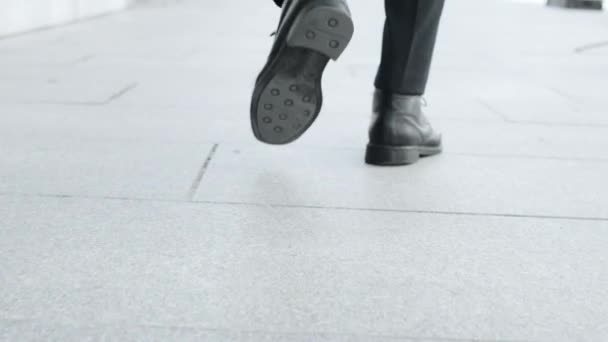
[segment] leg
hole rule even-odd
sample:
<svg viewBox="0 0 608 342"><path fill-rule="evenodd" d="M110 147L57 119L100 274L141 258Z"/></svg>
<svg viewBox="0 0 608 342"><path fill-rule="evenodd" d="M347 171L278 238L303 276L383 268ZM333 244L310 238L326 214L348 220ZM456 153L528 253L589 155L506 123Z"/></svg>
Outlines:
<svg viewBox="0 0 608 342"><path fill-rule="evenodd" d="M367 147L366 162L375 165L401 165L414 163L421 157L437 154L442 151L442 138L431 126L422 111L422 101L421 96L425 91L428 77L444 0L385 0L387 18L385 23L382 58L375 84L377 89L374 97L373 120L370 129L370 142Z"/></svg>
<svg viewBox="0 0 608 342"><path fill-rule="evenodd" d="M431 64L439 23L443 8L444 0L385 0L386 18L384 33L382 57L375 84L376 88L387 92L410 95L422 95L425 90Z"/></svg>

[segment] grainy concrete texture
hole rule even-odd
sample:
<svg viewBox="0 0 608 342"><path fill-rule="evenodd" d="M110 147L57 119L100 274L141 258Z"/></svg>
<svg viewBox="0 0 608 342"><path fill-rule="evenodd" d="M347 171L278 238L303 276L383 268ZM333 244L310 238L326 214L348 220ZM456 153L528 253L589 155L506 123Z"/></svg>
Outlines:
<svg viewBox="0 0 608 342"><path fill-rule="evenodd" d="M350 1L357 28L350 50L328 67L324 82L325 106L321 116L307 134L292 146L272 147L256 142L249 128L249 101L253 83L270 47L278 13L270 1L156 1L112 16L0 41L0 341L408 341L608 341L608 43L608 15L602 12L555 9L538 4L503 0L447 0L426 107L430 119L445 135L445 153L408 167L380 168L363 164L375 69L378 63L383 14L381 1Z"/></svg>

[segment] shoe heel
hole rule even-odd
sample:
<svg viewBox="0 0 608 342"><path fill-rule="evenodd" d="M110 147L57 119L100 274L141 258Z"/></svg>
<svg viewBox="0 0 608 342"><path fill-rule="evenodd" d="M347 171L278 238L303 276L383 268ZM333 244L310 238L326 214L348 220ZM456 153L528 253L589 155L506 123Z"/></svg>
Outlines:
<svg viewBox="0 0 608 342"><path fill-rule="evenodd" d="M336 61L344 51L352 38L354 31L354 26L346 4L338 5L328 4L324 1L314 1L301 10L294 22L287 36L286 42L289 47L300 47L316 51Z"/></svg>
<svg viewBox="0 0 608 342"><path fill-rule="evenodd" d="M398 147L378 145L369 144L367 147L366 156L365 160L367 164L386 166L395 165L404 165L416 163L420 158L420 152L417 148Z"/></svg>

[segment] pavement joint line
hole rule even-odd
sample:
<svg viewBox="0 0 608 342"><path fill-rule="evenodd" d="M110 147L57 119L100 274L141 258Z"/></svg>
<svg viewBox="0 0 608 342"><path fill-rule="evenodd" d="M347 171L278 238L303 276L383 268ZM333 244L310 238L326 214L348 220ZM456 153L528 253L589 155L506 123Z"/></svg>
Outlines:
<svg viewBox="0 0 608 342"><path fill-rule="evenodd" d="M137 87L138 86L138 82L133 82L120 89L120 90L108 97L102 104L108 104L120 98Z"/></svg>
<svg viewBox="0 0 608 342"><path fill-rule="evenodd" d="M565 99L569 101L572 105L577 106L580 104L580 101L574 96L568 93L567 92L552 86L547 86L546 88L556 94Z"/></svg>
<svg viewBox="0 0 608 342"><path fill-rule="evenodd" d="M595 129L603 129L608 128L608 123L593 123L561 122L539 121L511 119L491 106L493 113L497 115L500 121L497 122L491 119L466 118L448 117L434 116L434 120L461 123L465 123L485 125L497 125L499 122L512 125L528 125L535 126L558 127L588 128ZM9 101L0 103L6 105L33 105L78 106L102 106L109 103L105 101L91 101L87 102L69 101ZM187 106L164 105L128 104L121 104L120 107L113 107L119 110L123 106L131 109L142 108L162 108L174 110L182 109L194 112L198 108Z"/></svg>
<svg viewBox="0 0 608 342"><path fill-rule="evenodd" d="M568 157L544 155L521 154L517 154L495 153L497 154L460 151L448 151L442 153L443 156L460 156L481 158L502 159L525 159L541 161L544 160L553 161L595 163L608 163L608 157L589 158L575 157ZM329 150L358 151L362 148L347 146L333 146L328 148L326 145L308 144L310 145L302 145L297 148L300 150ZM212 141L204 140L164 140L163 143L176 145L181 144L216 144ZM140 140L128 138L121 138L117 139L112 139L112 142L117 142L129 144L141 143ZM85 139L84 142L103 143L108 141L104 138ZM228 141L221 144L234 145L240 145L244 142L232 141Z"/></svg>
<svg viewBox="0 0 608 342"><path fill-rule="evenodd" d="M565 162L572 161L588 163L608 163L608 157L592 158L569 157L522 154L512 154L498 153L494 154L488 153L466 152L466 151L453 152L448 150L443 152L442 155L447 156L462 156L497 159L519 159L542 160L563 161ZM333 146L328 148L326 145L308 144L299 146L298 149L303 150L316 150L320 149L327 150L333 150L358 151L362 148L347 146ZM163 143L170 144L208 144L213 145L214 141L204 140L194 140L163 140ZM141 143L141 140L129 138L119 138L111 140L114 142L127 143L129 144L136 143ZM103 138L95 138L91 139L83 140L84 142L103 143L108 141ZM240 145L244 142L234 141L226 141L221 144L234 145Z"/></svg>
<svg viewBox="0 0 608 342"><path fill-rule="evenodd" d="M314 209L323 210L372 212L385 213L397 213L420 214L452 216L492 217L513 218L538 219L565 220L590 221L604 222L608 221L608 217L583 217L565 216L543 215L514 214L502 213L463 212L453 211L427 210L397 209L375 208L348 207L334 206L297 205L283 204L268 204L249 202L210 201L194 201L194 203L199 203L221 205L234 205L253 206L292 209Z"/></svg>
<svg viewBox="0 0 608 342"><path fill-rule="evenodd" d="M50 194L6 193L0 192L0 197L18 197L41 198L68 199L77 199L111 201L138 202L161 203L190 204L224 205L229 206L242 206L293 209L348 211L413 214L430 215L455 216L486 217L503 218L551 220L578 221L603 222L608 222L608 217L561 216L553 215L516 214L502 213L492 213L457 211L423 210L405 209L369 208L332 206L312 205L282 204L263 203L228 201L196 200L161 199L112 196L97 196L81 195L59 194Z"/></svg>
<svg viewBox="0 0 608 342"><path fill-rule="evenodd" d="M105 100L103 101L47 101L29 101L18 104L29 105L50 105L69 106L73 106L94 107L103 106L107 104Z"/></svg>
<svg viewBox="0 0 608 342"><path fill-rule="evenodd" d="M511 119L505 113L497 109L486 101L481 99L477 99L477 102L504 121L505 123L513 125L537 125L551 127L576 127L599 128L604 128L608 127L608 124L600 123L582 123L562 122L564 123L556 122L525 120ZM556 91L552 89L554 92Z"/></svg>
<svg viewBox="0 0 608 342"><path fill-rule="evenodd" d="M187 196L188 201L192 202L194 199L206 172L209 167L211 162L217 151L219 147L219 143L215 143L208 154L205 160L191 186Z"/></svg>
<svg viewBox="0 0 608 342"><path fill-rule="evenodd" d="M571 113L579 113L580 111L579 106L580 108L580 101L576 100L573 96L571 96L564 91L563 91L552 86L550 86L546 84L539 84L541 87L559 96L561 99L565 100L567 108L569 108Z"/></svg>
<svg viewBox="0 0 608 342"><path fill-rule="evenodd" d="M48 326L92 329L99 328L103 329L112 328L127 328L132 327L154 329L186 331L197 332L211 332L229 334L231 333L242 334L285 335L295 337L318 336L348 338L384 339L395 340L408 340L420 342L535 342L531 340L491 339L467 338L433 337L420 337L397 334L393 335L378 333L359 333L327 331L280 331L256 329L236 329L207 327L203 326L181 325L168 325L149 323L121 324L112 324L105 323L99 324L95 322L80 324L50 323L45 322L35 319L28 318L20 319L12 319L0 319L0 322L15 323L19 324L24 323L34 324L39 323L43 326Z"/></svg>
<svg viewBox="0 0 608 342"><path fill-rule="evenodd" d="M511 119L505 114L501 111L500 111L486 101L478 98L477 102L494 114L507 123L511 123Z"/></svg>
<svg viewBox="0 0 608 342"><path fill-rule="evenodd" d="M136 88L139 84L137 82L133 82L120 89L115 93L111 94L108 98L102 101L26 101L20 104L29 105L50 105L73 106L81 106L94 107L105 106L127 94L129 92Z"/></svg>

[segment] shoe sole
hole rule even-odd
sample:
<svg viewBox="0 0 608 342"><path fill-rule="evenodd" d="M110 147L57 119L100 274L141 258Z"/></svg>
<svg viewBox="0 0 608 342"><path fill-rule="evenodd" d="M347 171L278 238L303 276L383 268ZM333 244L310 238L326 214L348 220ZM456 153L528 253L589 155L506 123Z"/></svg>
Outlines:
<svg viewBox="0 0 608 342"><path fill-rule="evenodd" d="M324 70L330 59L337 60L346 48L354 32L352 20L347 9L319 0L306 5L297 15L287 35L285 44L274 60L269 61L255 88L251 106L251 119L253 131L257 139L268 144L288 144L298 139L313 123L320 113L323 100L321 83Z"/></svg>
<svg viewBox="0 0 608 342"><path fill-rule="evenodd" d="M366 157L366 163L368 164L382 166L392 166L407 165L415 163L421 158L436 155L442 152L442 147L402 146L404 147L396 146L391 146L370 144L367 146Z"/></svg>

